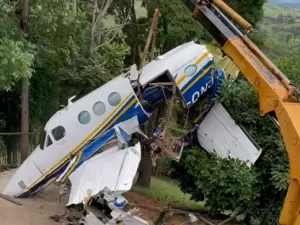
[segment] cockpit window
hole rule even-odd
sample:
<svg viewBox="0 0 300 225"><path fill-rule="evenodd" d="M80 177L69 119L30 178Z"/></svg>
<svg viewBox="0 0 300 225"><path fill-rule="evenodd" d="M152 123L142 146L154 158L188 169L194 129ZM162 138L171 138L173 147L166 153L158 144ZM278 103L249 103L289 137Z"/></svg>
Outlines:
<svg viewBox="0 0 300 225"><path fill-rule="evenodd" d="M64 127L63 126L59 126L55 128L52 130L52 132L53 136L56 141L59 141L60 140L65 136L66 132Z"/></svg>
<svg viewBox="0 0 300 225"><path fill-rule="evenodd" d="M47 147L53 144L53 143L49 135L47 137L46 147Z"/></svg>

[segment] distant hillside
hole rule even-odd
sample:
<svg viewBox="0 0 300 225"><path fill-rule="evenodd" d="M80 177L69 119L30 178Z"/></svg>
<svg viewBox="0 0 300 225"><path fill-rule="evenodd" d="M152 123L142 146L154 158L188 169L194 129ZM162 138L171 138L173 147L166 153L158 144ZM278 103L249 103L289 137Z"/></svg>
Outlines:
<svg viewBox="0 0 300 225"><path fill-rule="evenodd" d="M300 7L299 10L295 10L294 8L286 7L282 6L278 4L272 3L268 3L264 5L264 16L266 17L270 17L277 18L281 13L283 16L287 16L290 15L294 17L296 18L294 19L300 19ZM283 1L281 0L270 0L273 1Z"/></svg>
<svg viewBox="0 0 300 225"><path fill-rule="evenodd" d="M293 8L299 8L300 10L300 1L298 0L269 0L268 2L279 5L286 7Z"/></svg>
<svg viewBox="0 0 300 225"><path fill-rule="evenodd" d="M277 4L272 3L268 3L264 5L264 17L266 18L270 17L274 18L278 18L278 17L280 14L284 16L291 16L295 18L295 20L298 19L300 19L300 8L299 10L297 9L281 6Z"/></svg>

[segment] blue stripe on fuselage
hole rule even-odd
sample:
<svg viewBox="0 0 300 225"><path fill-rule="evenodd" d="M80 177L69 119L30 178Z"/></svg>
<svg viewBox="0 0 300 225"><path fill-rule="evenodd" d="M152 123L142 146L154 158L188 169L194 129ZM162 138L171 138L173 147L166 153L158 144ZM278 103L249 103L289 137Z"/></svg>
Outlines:
<svg viewBox="0 0 300 225"><path fill-rule="evenodd" d="M132 94L132 95L126 102L104 126L90 139L97 138L97 136L101 137L107 131L117 124L121 122L125 121L135 116L137 116L140 124L142 124L146 122L149 118L149 116L145 114L145 113L138 101L135 95ZM54 170L50 173L43 179L28 190L21 194L17 196L21 198L24 197L28 197L36 192L51 180L59 175L65 170L67 166L70 161L70 159L68 159L68 160L64 162ZM86 145L85 145L74 155L77 155L79 151L84 151L84 149L88 146L90 146L90 144ZM102 131L103 134L99 135ZM128 105L133 104L130 106Z"/></svg>
<svg viewBox="0 0 300 225"><path fill-rule="evenodd" d="M183 95L185 102L188 106L189 107L195 103L200 97L205 92L213 85L213 79L212 72L213 70L211 69L204 74L203 74L209 67L213 65L212 61L209 61L205 66L201 68L196 75L194 75L192 79L186 84L184 86L181 90L181 93L185 93ZM199 78L199 76L203 76L200 79ZM199 80L197 80L198 77ZM194 84L192 83L195 82Z"/></svg>
<svg viewBox="0 0 300 225"><path fill-rule="evenodd" d="M128 100L110 120L111 121L107 122L105 126L98 131L94 137L95 137L111 128L112 127L119 123L127 120L135 116L137 116L138 120L140 124L144 124L149 118L148 114L147 116L146 114L139 103L138 100L135 95L132 95ZM127 109L126 109L132 102L134 104ZM116 117L120 117L118 118L116 120Z"/></svg>

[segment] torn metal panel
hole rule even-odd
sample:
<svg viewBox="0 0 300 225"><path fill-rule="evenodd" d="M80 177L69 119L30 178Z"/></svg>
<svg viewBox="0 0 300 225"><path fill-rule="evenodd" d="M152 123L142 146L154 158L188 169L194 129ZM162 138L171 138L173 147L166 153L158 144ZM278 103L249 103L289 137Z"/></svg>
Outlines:
<svg viewBox="0 0 300 225"><path fill-rule="evenodd" d="M146 138L149 138L141 131L139 122L137 116L133 116L133 117L116 125L117 126L123 129L127 134L131 135L135 133L139 133L140 134Z"/></svg>
<svg viewBox="0 0 300 225"><path fill-rule="evenodd" d="M255 144L251 140L235 122L230 115L223 106L218 102L210 111L207 115L203 121L199 126L197 133L199 144L207 151L211 153L214 152L222 158L226 158L230 157L249 163L247 165L254 164L261 154L262 150L257 148Z"/></svg>
<svg viewBox="0 0 300 225"><path fill-rule="evenodd" d="M114 193L119 194L130 190L137 171L141 156L141 147L139 143L132 147L121 150L116 146L111 149L97 155L96 155L84 163L76 170L71 174L69 178L72 184L68 205L77 204L82 203L88 192L91 192L91 196L95 196L104 190Z"/></svg>

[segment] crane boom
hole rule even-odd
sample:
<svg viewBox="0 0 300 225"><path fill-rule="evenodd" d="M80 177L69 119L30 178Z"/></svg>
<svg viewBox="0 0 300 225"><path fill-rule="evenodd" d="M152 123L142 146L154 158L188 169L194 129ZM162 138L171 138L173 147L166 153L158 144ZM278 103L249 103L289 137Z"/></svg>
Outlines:
<svg viewBox="0 0 300 225"><path fill-rule="evenodd" d="M233 20L248 33L253 31L253 27L230 7L220 0L188 0L188 7L193 13L193 18L201 23L204 27L220 45L224 53L229 56L255 89L258 92L260 104L260 113L262 116L267 115L274 115L279 124L280 130L288 153L290 173L290 182L288 191L280 217L280 224L285 225L300 225L300 117L296 114L300 112L299 92L289 80L253 42L235 26L231 20L224 15L222 11L230 15Z"/></svg>

